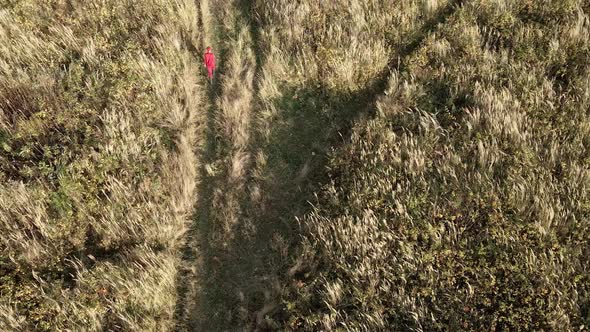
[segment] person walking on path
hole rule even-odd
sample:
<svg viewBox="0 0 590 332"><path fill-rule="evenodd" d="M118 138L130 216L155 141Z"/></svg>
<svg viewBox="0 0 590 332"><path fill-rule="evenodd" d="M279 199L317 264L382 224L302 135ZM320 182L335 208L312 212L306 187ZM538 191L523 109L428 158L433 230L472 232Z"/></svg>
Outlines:
<svg viewBox="0 0 590 332"><path fill-rule="evenodd" d="M216 66L215 60L215 56L212 51L212 47L208 47L206 48L206 52L204 55L204 65L207 69L208 73L208 77L211 83L213 82L213 77Z"/></svg>

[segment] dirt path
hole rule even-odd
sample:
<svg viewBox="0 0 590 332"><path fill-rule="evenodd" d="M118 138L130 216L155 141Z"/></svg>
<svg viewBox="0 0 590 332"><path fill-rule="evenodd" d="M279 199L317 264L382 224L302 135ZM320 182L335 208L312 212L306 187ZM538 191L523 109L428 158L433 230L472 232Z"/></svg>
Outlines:
<svg viewBox="0 0 590 332"><path fill-rule="evenodd" d="M207 95L206 120L204 133L205 137L199 155L202 166L199 173L198 199L193 217L193 221L186 235L185 244L182 250L182 264L177 275L177 301L175 311L176 331L196 331L195 326L197 322L205 319L199 314L204 313L200 308L200 300L199 295L202 291L202 285L199 280L204 269L205 261L209 259L207 254L210 250L206 236L209 232L209 212L211 204L212 190L212 184L208 179L207 167L214 161L216 140L215 133L215 105L217 97L216 92L219 88L219 80L215 80L214 85L204 84L208 89ZM209 20L209 14L204 12L209 10L208 0L199 0L197 4L200 19L198 25L202 32L199 43L199 49L194 49L199 57L201 52L208 45L215 45L213 40L214 28Z"/></svg>
<svg viewBox="0 0 590 332"><path fill-rule="evenodd" d="M250 133L254 128L250 125L251 109L254 96L254 79L258 66L253 55L255 51L253 33L241 10L243 3L230 0L216 1L213 8L207 0L201 0L196 3L200 11L201 48L212 46L218 58L218 68L214 84L209 86L205 138L201 153L200 183L193 224L186 236L186 242L182 254L182 265L177 278L177 303L175 313L176 331L226 331L242 330L251 318L243 313L255 307L244 308L244 301L253 297L246 289L259 288L254 285L258 268L266 255L257 250L257 230L245 231L252 226L252 219L246 217L247 206L247 184L251 172ZM239 164L243 158L244 165Z"/></svg>
<svg viewBox="0 0 590 332"><path fill-rule="evenodd" d="M182 253L183 261L178 278L176 317L178 331L222 331L255 330L265 327L264 317L278 308L280 298L278 276L287 266L285 250L276 246L277 240L288 238L293 224L289 225L284 220L292 221L293 211L288 208L285 216L276 215L293 201L294 177L294 171L285 172L273 159L267 165L256 157L269 152L267 147L257 141L256 113L257 109L257 79L262 60L257 55L257 29L250 17L248 1L222 0L215 2L215 7L210 7L207 0L202 0L197 4L201 11L199 26L205 26L201 44L213 46L220 64L215 84L210 87L205 140L201 155L201 180L193 224L186 238L186 244ZM306 201L301 197L297 202L306 205ZM277 147L286 148L281 142L277 142ZM262 191L259 197L255 194Z"/></svg>
<svg viewBox="0 0 590 332"><path fill-rule="evenodd" d="M248 185L254 165L252 154L252 134L255 130L253 119L256 94L254 85L257 69L253 31L242 11L242 3L230 0L216 2L216 8L210 8L216 28L214 38L221 41L216 45L218 58L223 60L217 82L213 88L209 118L209 146L206 158L210 173L203 187L203 198L197 220L197 230L200 246L201 262L196 280L199 285L192 297L194 308L187 319L189 329L195 331L229 331L244 330L253 319L252 314L264 306L269 295L262 290L267 271L263 266L268 259L268 253L265 249L267 233L258 228L256 216L250 214Z"/></svg>

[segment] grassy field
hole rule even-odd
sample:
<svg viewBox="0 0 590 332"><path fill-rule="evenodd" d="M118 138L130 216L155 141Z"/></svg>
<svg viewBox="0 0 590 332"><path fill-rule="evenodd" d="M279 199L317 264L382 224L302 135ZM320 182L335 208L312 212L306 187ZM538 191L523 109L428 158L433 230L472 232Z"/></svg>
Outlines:
<svg viewBox="0 0 590 332"><path fill-rule="evenodd" d="M180 258L177 252L193 207L198 165L195 153L198 147L201 102L205 90L198 77L199 65L192 51L198 43L196 7L192 1L47 1L0 1L0 165L0 329L4 331L107 330L167 330L173 325L176 269Z"/></svg>
<svg viewBox="0 0 590 332"><path fill-rule="evenodd" d="M392 68L387 89L377 103L375 117L356 123L349 142L331 153L328 165L330 179L314 203L314 210L300 220L304 237L298 274L285 295L287 324L294 330L466 330L561 330L565 331L586 330L590 323L589 233L590 203L590 103L589 10L588 1L480 1L452 5L451 10L442 9L435 25L418 28L420 39L414 43L412 32L403 39L397 68Z"/></svg>
<svg viewBox="0 0 590 332"><path fill-rule="evenodd" d="M311 1L216 0L83 1L0 1L0 330L191 331L362 331L587 330L590 325L590 69L590 3L586 0L353 0ZM219 66L213 85L206 82L199 58L205 46L213 46Z"/></svg>

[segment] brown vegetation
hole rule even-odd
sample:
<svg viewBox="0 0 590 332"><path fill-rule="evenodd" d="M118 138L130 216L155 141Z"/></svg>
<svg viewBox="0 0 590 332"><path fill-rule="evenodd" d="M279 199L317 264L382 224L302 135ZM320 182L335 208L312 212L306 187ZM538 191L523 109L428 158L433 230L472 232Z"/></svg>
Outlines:
<svg viewBox="0 0 590 332"><path fill-rule="evenodd" d="M195 77L197 63L188 50L196 33L196 6L190 1L152 1L137 3L128 1L78 2L5 1L0 12L0 250L0 324L2 330L161 330L170 328L175 299L176 250L186 227L186 218L192 211L198 164L195 159L198 130L198 116L202 95Z"/></svg>
<svg viewBox="0 0 590 332"><path fill-rule="evenodd" d="M314 211L301 220L305 235L301 261L305 262L287 296L288 325L297 330L357 330L583 330L589 323L590 282L588 276L590 184L588 89L589 55L587 3L580 1L469 1L449 12L444 25L431 26L416 47L400 58L400 70L393 70L384 96L378 100L376 118L356 123L350 142L332 154L329 164L331 179L319 196Z"/></svg>
<svg viewBox="0 0 590 332"><path fill-rule="evenodd" d="M590 208L590 85L589 4L587 0L450 0L216 1L78 2L4 1L0 21L0 325L13 330L305 330L389 331L394 330L583 330L590 326L589 228ZM219 66L214 84L202 84L200 57L203 47L214 46ZM194 210L193 223L185 222Z"/></svg>

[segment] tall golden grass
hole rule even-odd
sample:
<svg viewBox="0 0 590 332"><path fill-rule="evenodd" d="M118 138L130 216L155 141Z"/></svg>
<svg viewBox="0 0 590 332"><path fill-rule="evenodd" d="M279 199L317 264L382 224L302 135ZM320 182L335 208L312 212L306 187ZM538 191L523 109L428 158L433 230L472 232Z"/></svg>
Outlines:
<svg viewBox="0 0 590 332"><path fill-rule="evenodd" d="M208 327L232 330L252 326L260 328L281 328L272 316L282 312L281 296L289 252L295 248L292 244L296 240L295 217L308 210L306 200L312 198L315 183L321 176L324 156L342 128L348 125L351 118L367 107L362 101L371 100L393 60L402 51L391 48L397 41L401 44L403 34L389 28L396 22L410 22L421 14L426 21L434 16L434 7L425 12L423 2L395 5L388 2L343 2L320 3L309 1L295 3L287 1L265 2L222 1L216 3L212 12L221 28L218 49L224 61L215 118L217 135L216 161L208 167L214 189L213 204L209 220L215 230L209 233L214 245L208 265L211 270L209 297L214 306L202 306L211 313ZM432 5L446 6L447 2L438 2Z"/></svg>
<svg viewBox="0 0 590 332"><path fill-rule="evenodd" d="M451 11L437 9L449 16L435 20L442 23L419 28L407 34L408 53L400 55L400 67L392 71L385 94L378 100L375 118L357 122L350 141L332 154L329 164L332 181L325 185L312 212L300 220L305 235L299 265L284 299L289 312L284 323L294 330L501 330L584 330L589 321L588 235L590 168L588 149L588 76L590 47L584 33L588 28L588 4L583 1L480 1L469 1ZM436 15L436 6L427 2L421 10ZM418 44L411 39L420 36Z"/></svg>
<svg viewBox="0 0 590 332"><path fill-rule="evenodd" d="M590 323L590 278L588 272L590 197L590 124L589 5L587 0L474 0L205 1L178 0L61 2L23 0L6 3L0 14L0 326L8 330L293 330L300 331L483 330L584 330ZM212 45L220 65L215 83L204 86L200 49ZM185 234L201 179L203 188L190 234Z"/></svg>
<svg viewBox="0 0 590 332"><path fill-rule="evenodd" d="M224 55L223 73L220 79L220 94L217 100L215 119L215 128L219 138L217 153L220 157L216 162L220 165L218 176L222 178L214 192L213 202L212 217L215 221L215 227L219 228L215 235L219 241L224 242L231 240L233 236L243 224L245 217L242 210L242 199L245 194L245 186L251 161L250 151L251 127L251 122L254 93L253 89L255 65L254 51L250 31L239 11L239 1L223 1L216 4L218 7L215 13L221 23L221 32L222 38L219 46Z"/></svg>
<svg viewBox="0 0 590 332"><path fill-rule="evenodd" d="M1 250L0 321L3 330L80 330L89 331L112 330L159 331L171 328L174 305L178 249L193 207L198 165L195 155L199 143L202 97L201 80L196 78L200 62L188 51L198 34L195 2L182 0L137 2L117 1L50 3L30 0L10 3L0 11L0 153L0 246Z"/></svg>

